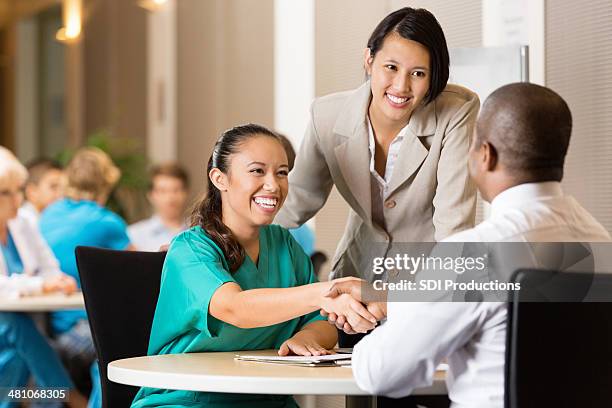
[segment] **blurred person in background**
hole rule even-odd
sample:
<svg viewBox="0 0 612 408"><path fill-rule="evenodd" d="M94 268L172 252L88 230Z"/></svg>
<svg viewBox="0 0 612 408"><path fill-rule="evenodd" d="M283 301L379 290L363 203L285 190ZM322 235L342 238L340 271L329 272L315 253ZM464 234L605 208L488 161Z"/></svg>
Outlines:
<svg viewBox="0 0 612 408"><path fill-rule="evenodd" d="M150 185L147 197L153 208L153 213L152 217L138 222L128 227L128 234L132 243L138 251L158 251L163 245L168 245L174 236L187 229L185 213L189 187L189 180L187 172L176 163L166 163L152 167L150 174Z"/></svg>
<svg viewBox="0 0 612 408"><path fill-rule="evenodd" d="M17 212L23 200L23 190L28 174L26 169L14 156L10 151L0 147L0 297L7 298L56 292L72 293L77 289L75 280L61 272L57 261L35 226ZM12 389L27 386L30 376L34 378L36 385L41 388L54 387L70 389L68 405L72 407L85 407L86 399L76 390L60 360L43 335L39 332L31 318L26 313L0 312L0 386ZM0 408L16 407L17 403L0 400ZM46 407L61 406L61 404L46 403Z"/></svg>
<svg viewBox="0 0 612 408"><path fill-rule="evenodd" d="M19 214L30 221L33 225L37 226L40 215L45 208L57 200L63 197L65 186L65 178L62 166L56 161L46 158L39 158L30 162L26 167L28 171L28 178L25 185L25 202L19 210Z"/></svg>
<svg viewBox="0 0 612 408"><path fill-rule="evenodd" d="M133 248L128 237L126 224L121 217L104 207L111 192L119 180L120 171L105 152L93 147L86 147L78 150L66 168L67 185L66 196L47 207L40 219L39 224L41 232L59 261L62 270L76 279L79 289L80 283L75 256L75 248L81 245L120 250ZM51 324L56 335L59 350L75 378L83 378L96 357L95 351L85 310L78 311L60 311L52 313ZM94 395L98 392L99 378L97 363L92 368ZM89 399L98 401L95 406L99 406L99 395Z"/></svg>
<svg viewBox="0 0 612 408"><path fill-rule="evenodd" d="M315 235L311 228L306 224L302 224L300 227L289 229L290 233L296 241L300 244L307 255L312 256L315 251L314 244L315 246ZM293 169L296 157L296 153L290 140L285 136L277 132L284 147L287 155L289 167L289 173Z"/></svg>

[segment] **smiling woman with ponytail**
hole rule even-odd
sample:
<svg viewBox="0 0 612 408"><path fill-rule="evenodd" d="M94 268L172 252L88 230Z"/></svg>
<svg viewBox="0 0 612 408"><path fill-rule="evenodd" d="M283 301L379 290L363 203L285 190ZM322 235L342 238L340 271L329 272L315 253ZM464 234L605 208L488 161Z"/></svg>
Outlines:
<svg viewBox="0 0 612 408"><path fill-rule="evenodd" d="M207 186L207 193L205 197L196 207L192 215L192 226L200 226L223 251L233 272L243 263L245 254L243 247L239 244L229 228L222 222L222 202L221 193L209 176ZM226 131L216 144L207 166L207 175L215 168L224 173L228 173L229 167L229 157L238 150L238 146L244 139L254 135L263 135L281 142L279 136L263 126L252 124L247 124L232 128Z"/></svg>
<svg viewBox="0 0 612 408"><path fill-rule="evenodd" d="M317 282L309 258L286 230L278 225L271 225L288 192L288 169L287 157L281 141L275 133L259 125L247 124L230 129L223 133L215 145L207 166L208 193L194 208L191 228L175 238L169 249L163 269L160 292L150 337L149 354L170 354L192 352L279 349L279 354L319 355L327 353L337 342L336 329L320 319L319 309L347 316L353 328L363 332L375 327L376 319L360 302L346 294L333 298L327 296L333 282ZM201 393L142 388L136 397L132 407L150 407L187 405L205 407L245 406L254 407L298 407L291 396L283 396Z"/></svg>

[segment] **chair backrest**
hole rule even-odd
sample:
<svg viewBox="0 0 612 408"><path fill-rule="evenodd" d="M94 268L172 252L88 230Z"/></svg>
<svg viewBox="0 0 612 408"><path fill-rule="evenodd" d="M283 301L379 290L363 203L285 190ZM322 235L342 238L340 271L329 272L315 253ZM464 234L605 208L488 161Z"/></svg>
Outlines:
<svg viewBox="0 0 612 408"><path fill-rule="evenodd" d="M311 261L313 265L313 269L315 276L319 277L319 273L320 273L323 265L328 259L328 257L323 252L319 251L315 251L310 257Z"/></svg>
<svg viewBox="0 0 612 408"><path fill-rule="evenodd" d="M506 351L505 408L556 407L597 407L610 406L612 399L612 274L601 274L545 271L539 270L519 270L514 275L513 282L521 284L521 291L515 291L508 308L508 325Z"/></svg>
<svg viewBox="0 0 612 408"><path fill-rule="evenodd" d="M146 355L153 318L159 293L161 274L166 252L150 252L118 251L88 247L77 247L75 253L88 317L94 343L97 353L101 382L103 407L129 407L139 388L122 385L109 381L107 377L107 364L113 360Z"/></svg>

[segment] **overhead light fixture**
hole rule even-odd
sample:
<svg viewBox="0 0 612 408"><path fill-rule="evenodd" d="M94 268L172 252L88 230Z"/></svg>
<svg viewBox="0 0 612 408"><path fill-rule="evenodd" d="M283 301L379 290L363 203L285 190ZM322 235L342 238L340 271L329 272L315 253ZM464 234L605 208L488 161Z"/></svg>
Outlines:
<svg viewBox="0 0 612 408"><path fill-rule="evenodd" d="M63 22L64 26L57 31L56 35L56 39L61 42L68 43L76 42L80 37L82 26L82 0L63 0Z"/></svg>
<svg viewBox="0 0 612 408"><path fill-rule="evenodd" d="M160 10L167 2L167 0L139 0L138 5L143 8L153 12Z"/></svg>

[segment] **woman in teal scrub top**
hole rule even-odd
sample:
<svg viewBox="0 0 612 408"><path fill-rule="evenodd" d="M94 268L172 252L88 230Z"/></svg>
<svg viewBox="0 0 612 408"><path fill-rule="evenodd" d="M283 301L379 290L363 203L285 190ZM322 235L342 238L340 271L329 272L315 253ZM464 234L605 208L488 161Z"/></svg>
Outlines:
<svg viewBox="0 0 612 408"><path fill-rule="evenodd" d="M194 210L191 228L177 236L170 246L163 269L160 292L152 328L148 351L150 355L193 352L265 349L279 349L279 354L318 355L325 354L337 343L337 331L318 315L320 309L345 312L361 332L373 329L376 319L359 302L346 294L333 298L326 296L333 282L317 282L308 256L284 228L271 224L287 194L288 158L277 135L262 126L248 124L227 130L217 142L208 164L208 194ZM136 397L131 407L298 407L291 396L255 395L193 392L142 388Z"/></svg>

